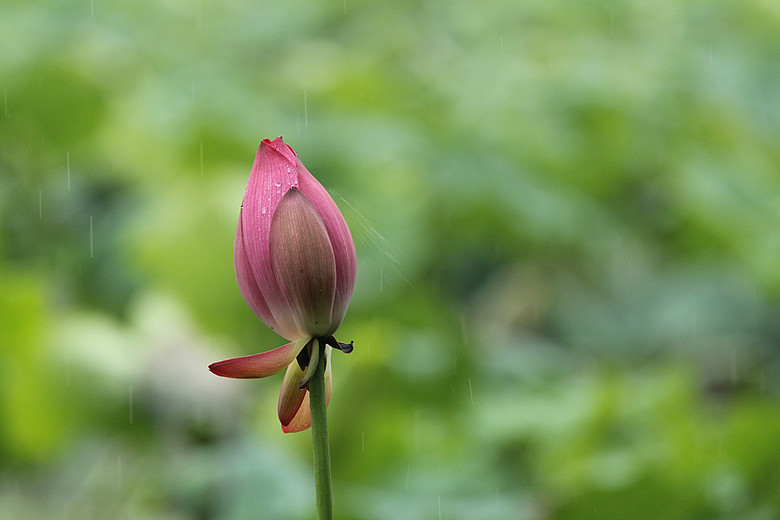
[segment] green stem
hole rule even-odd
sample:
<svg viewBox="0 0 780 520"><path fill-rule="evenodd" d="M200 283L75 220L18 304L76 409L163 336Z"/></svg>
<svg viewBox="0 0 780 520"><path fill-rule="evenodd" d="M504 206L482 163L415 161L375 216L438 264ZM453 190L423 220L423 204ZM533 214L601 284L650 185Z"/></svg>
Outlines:
<svg viewBox="0 0 780 520"><path fill-rule="evenodd" d="M320 339L315 339L313 348L319 348L319 360L314 374L309 383L310 403L312 423L312 433L315 479L317 520L333 520L333 506L331 476L329 445L327 423L325 382L325 345Z"/></svg>

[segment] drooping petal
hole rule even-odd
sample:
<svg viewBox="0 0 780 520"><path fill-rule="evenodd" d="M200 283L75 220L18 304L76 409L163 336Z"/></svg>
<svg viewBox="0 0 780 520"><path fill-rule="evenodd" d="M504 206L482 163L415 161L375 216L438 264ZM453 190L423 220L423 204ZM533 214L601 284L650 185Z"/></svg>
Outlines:
<svg viewBox="0 0 780 520"><path fill-rule="evenodd" d="M254 280L254 284L245 283L241 293L254 292L260 295L253 298L259 318L264 319L263 308L255 303L262 298L276 325L275 330L284 337L291 340L304 335L297 328L291 312L289 296L285 288L279 286L270 263L269 238L272 217L280 200L289 189L298 186L297 157L290 147L285 144L280 137L272 141L264 139L259 147L245 193L240 214L240 230L242 241L241 246L235 245L235 251L243 251L246 265ZM238 260L235 270L239 271ZM248 270L242 265L243 273Z"/></svg>
<svg viewBox="0 0 780 520"><path fill-rule="evenodd" d="M295 188L291 188L284 196L278 204L271 222L269 244L271 265L279 286L285 288L290 300L290 308L298 328L308 336L326 335L331 327L331 319L336 283L336 268L333 250L324 222L314 206L305 195Z"/></svg>
<svg viewBox="0 0 780 520"><path fill-rule="evenodd" d="M304 399L307 395L307 389L299 389L299 383L304 373L297 362L290 364L285 374L280 392L278 404L278 416L283 428L289 425L296 415L299 410Z"/></svg>
<svg viewBox="0 0 780 520"><path fill-rule="evenodd" d="M238 378L260 378L272 375L280 371L285 367L291 364L298 365L293 362L308 340L302 339L287 344L272 350L258 354L229 359L211 364L208 368L215 374L223 377Z"/></svg>
<svg viewBox="0 0 780 520"><path fill-rule="evenodd" d="M305 395L298 408L294 416L286 425L282 421L282 429L284 433L292 433L302 431L308 429L311 425L310 394L307 390ZM331 361L330 361L332 349L328 346L326 349L326 358L327 366L325 374L326 405L329 404L331 393L332 380Z"/></svg>
<svg viewBox="0 0 780 520"><path fill-rule="evenodd" d="M331 326L326 334L332 334L340 326L345 314L353 291L356 274L356 256L354 243L350 231L342 214L328 192L312 175L297 158L299 189L310 200L317 210L325 225L333 248L336 268L336 285L331 322Z"/></svg>

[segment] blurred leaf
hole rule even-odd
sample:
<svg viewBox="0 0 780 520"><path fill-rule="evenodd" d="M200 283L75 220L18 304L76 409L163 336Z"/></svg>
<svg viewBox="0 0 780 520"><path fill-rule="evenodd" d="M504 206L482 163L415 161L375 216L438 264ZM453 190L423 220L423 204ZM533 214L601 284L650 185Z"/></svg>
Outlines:
<svg viewBox="0 0 780 520"><path fill-rule="evenodd" d="M56 454L68 441L69 421L61 394L66 378L64 367L58 366L52 352L47 347L49 324L46 313L47 306L42 285L29 276L21 275L10 277L6 271L0 275L3 289L0 294L0 361L3 375L0 385L0 428L2 432L0 446L8 460L21 461L42 461Z"/></svg>

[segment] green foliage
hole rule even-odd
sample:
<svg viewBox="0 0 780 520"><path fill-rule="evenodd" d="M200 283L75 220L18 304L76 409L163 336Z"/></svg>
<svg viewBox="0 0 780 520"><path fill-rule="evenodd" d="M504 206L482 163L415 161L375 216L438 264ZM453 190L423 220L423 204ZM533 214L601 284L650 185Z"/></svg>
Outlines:
<svg viewBox="0 0 780 520"><path fill-rule="evenodd" d="M241 198L259 139L283 135L341 206L358 246L358 283L338 339L357 342L351 355L334 354L330 420L336 517L353 520L658 518L768 520L780 515L780 351L780 175L779 8L770 1L681 2L477 1L193 3L150 2L5 2L0 15L0 498L0 518L184 519L310 518L314 508L309 434L283 436L274 417L279 381L223 381L205 371L209 362L282 344L246 307L233 280L232 243Z"/></svg>
<svg viewBox="0 0 780 520"><path fill-rule="evenodd" d="M0 274L3 289L0 293L0 343L3 376L0 382L0 434L4 440L0 448L5 460L19 462L36 461L56 454L62 447L68 424L63 407L63 399L58 389L63 381L55 379L62 375L52 360L52 353L45 340L49 330L49 322L46 318L43 287L28 274L19 273L13 278Z"/></svg>

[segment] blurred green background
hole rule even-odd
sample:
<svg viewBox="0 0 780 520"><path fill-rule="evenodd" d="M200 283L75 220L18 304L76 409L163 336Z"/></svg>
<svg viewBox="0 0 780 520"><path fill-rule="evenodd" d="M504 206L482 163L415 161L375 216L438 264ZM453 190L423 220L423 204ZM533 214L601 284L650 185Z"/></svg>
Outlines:
<svg viewBox="0 0 780 520"><path fill-rule="evenodd" d="M250 2L90 0L33 2L5 0L0 15L0 519L34 519L310 519L314 516L310 434L282 435L275 413L281 376L252 382L219 379L205 369L214 360L262 351L283 344L246 307L233 280L232 245L239 205L259 141L282 135L339 203L356 239L359 275L351 307L337 337L357 342L354 354L333 356L334 387L329 416L337 519L350 520L780 519L780 3L772 0L662 1L322 1Z"/></svg>

